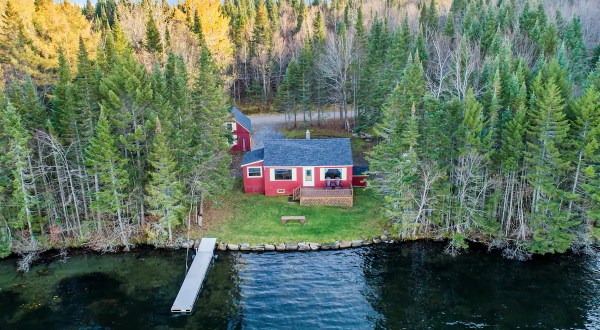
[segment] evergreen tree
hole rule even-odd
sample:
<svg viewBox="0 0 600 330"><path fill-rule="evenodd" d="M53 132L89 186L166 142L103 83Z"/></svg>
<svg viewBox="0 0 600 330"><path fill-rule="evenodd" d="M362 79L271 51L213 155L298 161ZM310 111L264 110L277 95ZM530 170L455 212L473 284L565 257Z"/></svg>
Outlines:
<svg viewBox="0 0 600 330"><path fill-rule="evenodd" d="M99 101L99 84L98 73L94 65L90 59L85 45L82 39L80 39L77 66L77 73L74 78L72 87L73 89L74 101L78 114L78 123L81 127L79 130L81 135L86 138L90 138L99 109L98 103Z"/></svg>
<svg viewBox="0 0 600 330"><path fill-rule="evenodd" d="M145 46L148 51L153 53L157 53L161 54L163 50L160 33L157 26L153 16L149 14L149 18L146 24L146 41Z"/></svg>
<svg viewBox="0 0 600 330"><path fill-rule="evenodd" d="M94 134L86 151L86 161L91 169L91 173L95 176L97 188L94 194L94 200L91 207L109 218L116 214L118 223L118 231L123 245L128 249L129 243L129 223L125 215L125 200L127 196L127 188L130 183L129 175L126 169L127 159L122 157L117 148L111 129L110 123L102 106Z"/></svg>
<svg viewBox="0 0 600 330"><path fill-rule="evenodd" d="M52 102L52 124L54 129L62 139L73 139L75 135L74 129L75 129L74 121L76 117L74 104L71 92L71 71L61 47L58 51L59 56L58 81L51 100Z"/></svg>
<svg viewBox="0 0 600 330"><path fill-rule="evenodd" d="M529 247L534 253L563 252L572 244L573 236L570 230L574 224L572 220L561 206L561 201L566 197L564 191L560 188L560 183L570 164L561 151L564 146L569 128L564 111L564 101L553 78L549 79L535 96L536 100L532 113L530 134L531 139L528 145L528 161L530 169L529 179L533 188L531 206L531 223L533 235Z"/></svg>
<svg viewBox="0 0 600 330"><path fill-rule="evenodd" d="M263 1L259 0L258 3L256 17L250 47L250 53L252 58L255 58L258 63L258 67L262 80L263 96L266 100L269 94L270 74L268 64L270 60L272 45L272 32L268 16L267 10Z"/></svg>
<svg viewBox="0 0 600 330"><path fill-rule="evenodd" d="M156 132L150 154L150 160L153 170L150 174L150 180L147 187L147 202L149 206L148 211L154 215L160 217L160 222L168 227L168 236L169 242L173 242L173 229L180 225L185 207L183 205L183 185L178 179L178 167L168 142L168 135L157 117L156 122Z"/></svg>
<svg viewBox="0 0 600 330"><path fill-rule="evenodd" d="M452 38L454 37L456 33L455 28L455 20L454 15L452 11L450 11L447 17L443 33L446 37Z"/></svg>
<svg viewBox="0 0 600 330"><path fill-rule="evenodd" d="M16 211L15 228L22 228L26 225L30 240L34 241L34 232L33 227L34 221L32 211L35 204L35 198L31 186L33 183L33 173L31 172L30 159L32 152L29 145L31 138L29 133L22 124L22 119L9 101L4 108L2 115L2 121L3 133L7 139L7 153L2 156L4 162L11 164L12 170L12 186L13 190L11 203Z"/></svg>
<svg viewBox="0 0 600 330"><path fill-rule="evenodd" d="M418 131L418 120L414 104L408 118L403 119L399 117L387 123L381 130L384 141L376 146L369 156L371 167L370 173L374 176L373 186L385 199L387 216L398 224L398 229L403 238L415 237L421 226L420 220L421 216L418 212L418 200L419 192L417 188L419 184L419 161L416 149L419 136ZM404 127L400 131L397 126Z"/></svg>
<svg viewBox="0 0 600 330"><path fill-rule="evenodd" d="M412 105L415 105L419 112L422 108L424 99L428 92L423 68L417 54L414 60L409 56L408 64L404 71L401 81L392 92L386 101L383 107L383 118L382 122L384 123L395 118L399 118L399 124L396 129L403 130L401 123L406 121L410 114L408 112ZM379 128L375 130L379 133Z"/></svg>
<svg viewBox="0 0 600 330"><path fill-rule="evenodd" d="M195 121L188 130L189 134L187 147L188 153L187 162L183 165L183 175L189 183L188 192L199 192L200 202L200 213L202 213L202 202L204 197L215 196L223 192L225 188L230 187L230 176L228 168L230 157L227 152L228 148L227 134L223 129L223 124L230 116L229 103L219 72L212 59L207 47L203 47L199 59L197 77L190 93L191 118ZM189 199L195 206L197 194Z"/></svg>
<svg viewBox="0 0 600 330"><path fill-rule="evenodd" d="M83 12L86 18L87 19L91 21L95 16L95 8L92 4L90 0L86 0L86 3L83 9Z"/></svg>
<svg viewBox="0 0 600 330"><path fill-rule="evenodd" d="M600 199L597 193L597 189L599 181L598 174L598 167L600 163L600 92L593 86L587 88L583 96L575 103L574 108L576 120L573 124L573 145L574 155L572 168L574 169L569 208L569 212L573 212L582 213L583 222L586 229L595 226L600 228L600 219L598 211L600 208ZM580 239L585 240L584 236Z"/></svg>

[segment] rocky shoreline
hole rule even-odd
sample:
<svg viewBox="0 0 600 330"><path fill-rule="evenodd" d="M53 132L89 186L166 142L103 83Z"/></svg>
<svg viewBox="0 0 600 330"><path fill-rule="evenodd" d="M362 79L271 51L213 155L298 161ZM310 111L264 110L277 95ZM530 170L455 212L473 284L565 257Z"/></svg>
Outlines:
<svg viewBox="0 0 600 330"><path fill-rule="evenodd" d="M314 251L335 250L368 246L375 244L389 243L389 244L397 242L389 236L389 232L387 231L380 236L367 239L347 240L336 241L328 244L324 244L315 242L276 243L271 243L252 245L249 243L240 243L218 242L216 248L220 251L265 252L266 251L285 252L296 251L305 252ZM191 247L192 242L188 242L181 245L181 248L187 248ZM200 241L195 241L196 246Z"/></svg>

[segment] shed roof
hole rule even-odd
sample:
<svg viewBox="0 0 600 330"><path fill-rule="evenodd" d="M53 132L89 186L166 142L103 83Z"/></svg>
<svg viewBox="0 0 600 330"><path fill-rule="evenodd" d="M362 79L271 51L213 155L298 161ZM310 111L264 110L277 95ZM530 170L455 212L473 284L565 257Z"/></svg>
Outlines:
<svg viewBox="0 0 600 330"><path fill-rule="evenodd" d="M251 133L252 129L251 119L244 114L238 109L234 106L231 111L231 113L235 121L241 125L245 128Z"/></svg>
<svg viewBox="0 0 600 330"><path fill-rule="evenodd" d="M354 166L353 169L352 173L353 175L362 176L367 175L367 173L369 170L369 166Z"/></svg>
<svg viewBox="0 0 600 330"><path fill-rule="evenodd" d="M264 148L260 148L262 149L258 149L246 152L242 160L241 164L242 166L264 160Z"/></svg>
<svg viewBox="0 0 600 330"><path fill-rule="evenodd" d="M264 154L264 166L322 166L345 165L353 165L351 146L349 138L336 138L334 139L301 139L275 140L265 141Z"/></svg>

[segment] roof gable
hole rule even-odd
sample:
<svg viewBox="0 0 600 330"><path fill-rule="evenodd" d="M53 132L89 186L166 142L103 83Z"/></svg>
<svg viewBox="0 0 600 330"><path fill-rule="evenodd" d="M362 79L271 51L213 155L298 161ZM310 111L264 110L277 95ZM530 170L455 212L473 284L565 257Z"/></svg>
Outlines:
<svg viewBox="0 0 600 330"><path fill-rule="evenodd" d="M248 117L235 107L233 107L231 111L232 116L234 120L245 128L250 132L252 131L251 119Z"/></svg>
<svg viewBox="0 0 600 330"><path fill-rule="evenodd" d="M242 166L261 161L264 159L264 149L262 148L260 149L254 150L246 152L242 160L241 164Z"/></svg>
<svg viewBox="0 0 600 330"><path fill-rule="evenodd" d="M335 139L301 139L275 140L265 141L264 154L264 166L318 166L353 165L351 146L349 138L337 138Z"/></svg>

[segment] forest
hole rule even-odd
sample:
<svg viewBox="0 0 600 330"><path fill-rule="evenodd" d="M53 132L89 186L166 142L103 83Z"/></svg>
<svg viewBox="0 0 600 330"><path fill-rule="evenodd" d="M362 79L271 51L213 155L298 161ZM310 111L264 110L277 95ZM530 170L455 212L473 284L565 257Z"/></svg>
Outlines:
<svg viewBox="0 0 600 330"><path fill-rule="evenodd" d="M100 0L81 7L68 2L0 0L0 127L0 255L22 254L24 268L43 249L82 246L105 252L143 242L162 246L173 240L176 231L196 223L208 200L215 201L232 188L228 135L222 127L234 103L248 111L280 111L288 114L289 124L298 127L321 124L321 113L331 108L339 112L340 128L373 137L378 143L369 156L371 187L385 198L385 212L401 239L448 239L448 253L459 253L471 241L480 241L503 250L507 257L524 258L537 254L589 250L600 238L600 143L600 23L595 16L600 6L596 1L517 0L340 0L307 2L299 0L181 0L176 6L163 1Z"/></svg>

